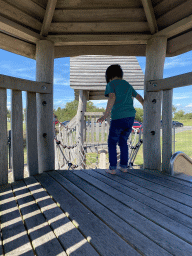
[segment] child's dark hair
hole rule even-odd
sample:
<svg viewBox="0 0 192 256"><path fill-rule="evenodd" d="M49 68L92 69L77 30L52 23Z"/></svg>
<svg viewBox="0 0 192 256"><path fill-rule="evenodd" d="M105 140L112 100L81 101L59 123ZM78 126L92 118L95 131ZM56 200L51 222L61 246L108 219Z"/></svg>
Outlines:
<svg viewBox="0 0 192 256"><path fill-rule="evenodd" d="M123 71L120 65L116 64L112 64L114 65L109 66L107 69L105 74L106 82L109 83L109 81L115 77L122 78L123 78Z"/></svg>

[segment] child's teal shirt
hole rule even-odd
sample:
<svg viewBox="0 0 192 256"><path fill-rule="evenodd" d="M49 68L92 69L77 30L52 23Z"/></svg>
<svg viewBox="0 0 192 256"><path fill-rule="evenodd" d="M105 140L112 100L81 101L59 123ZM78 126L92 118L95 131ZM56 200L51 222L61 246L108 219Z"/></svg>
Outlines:
<svg viewBox="0 0 192 256"><path fill-rule="evenodd" d="M106 87L105 94L106 97L109 97L109 93L115 93L116 97L116 99L111 112L111 119L114 120L129 117L134 117L136 112L133 106L133 101L132 97L136 97L137 93L134 89L127 81L120 79L115 79L108 83Z"/></svg>

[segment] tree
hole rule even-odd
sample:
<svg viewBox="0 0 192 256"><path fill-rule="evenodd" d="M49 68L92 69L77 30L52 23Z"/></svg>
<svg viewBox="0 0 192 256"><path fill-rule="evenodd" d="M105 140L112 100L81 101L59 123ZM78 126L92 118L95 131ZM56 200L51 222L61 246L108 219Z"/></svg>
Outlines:
<svg viewBox="0 0 192 256"><path fill-rule="evenodd" d="M175 112L176 114L177 106L176 108L173 104L172 107L172 113L174 118Z"/></svg>
<svg viewBox="0 0 192 256"><path fill-rule="evenodd" d="M180 119L184 118L185 114L186 113L182 110L180 110L174 114L174 119Z"/></svg>
<svg viewBox="0 0 192 256"><path fill-rule="evenodd" d="M143 122L143 109L139 108L135 108L136 112L136 114L135 119L140 122Z"/></svg>

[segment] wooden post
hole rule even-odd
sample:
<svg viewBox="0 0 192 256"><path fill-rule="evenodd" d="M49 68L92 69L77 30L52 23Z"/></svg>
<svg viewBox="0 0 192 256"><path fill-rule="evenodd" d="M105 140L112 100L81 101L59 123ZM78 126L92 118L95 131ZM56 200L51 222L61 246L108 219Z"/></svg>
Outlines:
<svg viewBox="0 0 192 256"><path fill-rule="evenodd" d="M11 115L11 132L12 130L11 137L11 145L12 163L13 177L13 181L19 180L24 178L24 161L23 140L23 119L22 98L22 91L14 90L12 90L12 94Z"/></svg>
<svg viewBox="0 0 192 256"><path fill-rule="evenodd" d="M50 170L54 170L55 166L54 161L54 140L53 119L53 93L47 94L37 93L37 135L38 155L38 159L39 173ZM53 84L54 57L54 46L52 42L45 40L41 40L37 42L36 53L36 81L47 82ZM53 85L52 88L53 91Z"/></svg>
<svg viewBox="0 0 192 256"><path fill-rule="evenodd" d="M7 143L8 139L7 141L7 94L6 89L0 89L0 130L0 185L9 183L8 182L8 154L7 147L8 149Z"/></svg>
<svg viewBox="0 0 192 256"><path fill-rule="evenodd" d="M99 151L100 156L99 161L99 168L102 169L106 169L106 157L107 151L103 149Z"/></svg>
<svg viewBox="0 0 192 256"><path fill-rule="evenodd" d="M164 91L163 92L163 97L162 116L162 171L168 173L166 174L171 174L170 165L170 161L172 154L172 98L173 90L166 90Z"/></svg>
<svg viewBox="0 0 192 256"><path fill-rule="evenodd" d="M36 93L32 92L27 92L27 102L26 106L27 110L26 109L27 120L26 124L27 142L27 161L29 176L31 176L37 174L38 174L38 161L37 142L37 120L36 101Z"/></svg>
<svg viewBox="0 0 192 256"><path fill-rule="evenodd" d="M162 92L147 92L147 87L146 85L147 81L152 80L159 79L163 78L164 60L165 62L167 38L163 37L157 37L149 40L147 44L146 53L146 63L145 80L144 95L145 99L144 108L143 136L144 138L143 143L144 165L144 169L157 170L161 171L161 158L160 137L160 130L161 110L161 106Z"/></svg>
<svg viewBox="0 0 192 256"><path fill-rule="evenodd" d="M87 99L87 95L86 91L80 90L79 93L79 101L77 113L77 139L78 143L77 150L77 163L78 167L85 169L85 165L82 163L85 161L83 149L82 147L84 142L83 134L84 134L83 130L84 126L84 115L86 108Z"/></svg>

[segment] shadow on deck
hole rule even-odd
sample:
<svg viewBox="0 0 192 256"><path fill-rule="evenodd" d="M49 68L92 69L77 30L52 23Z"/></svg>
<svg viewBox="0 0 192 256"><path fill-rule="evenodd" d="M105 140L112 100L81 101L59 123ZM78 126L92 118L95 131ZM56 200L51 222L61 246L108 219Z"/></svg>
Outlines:
<svg viewBox="0 0 192 256"><path fill-rule="evenodd" d="M81 255L85 256L104 255L110 256L139 255L186 255L192 255L192 183L173 177L131 169L128 173L119 173L115 176L108 174L103 170L87 170L77 171L53 171L25 179L0 188L1 234L0 255L41 255L45 256L62 255Z"/></svg>

